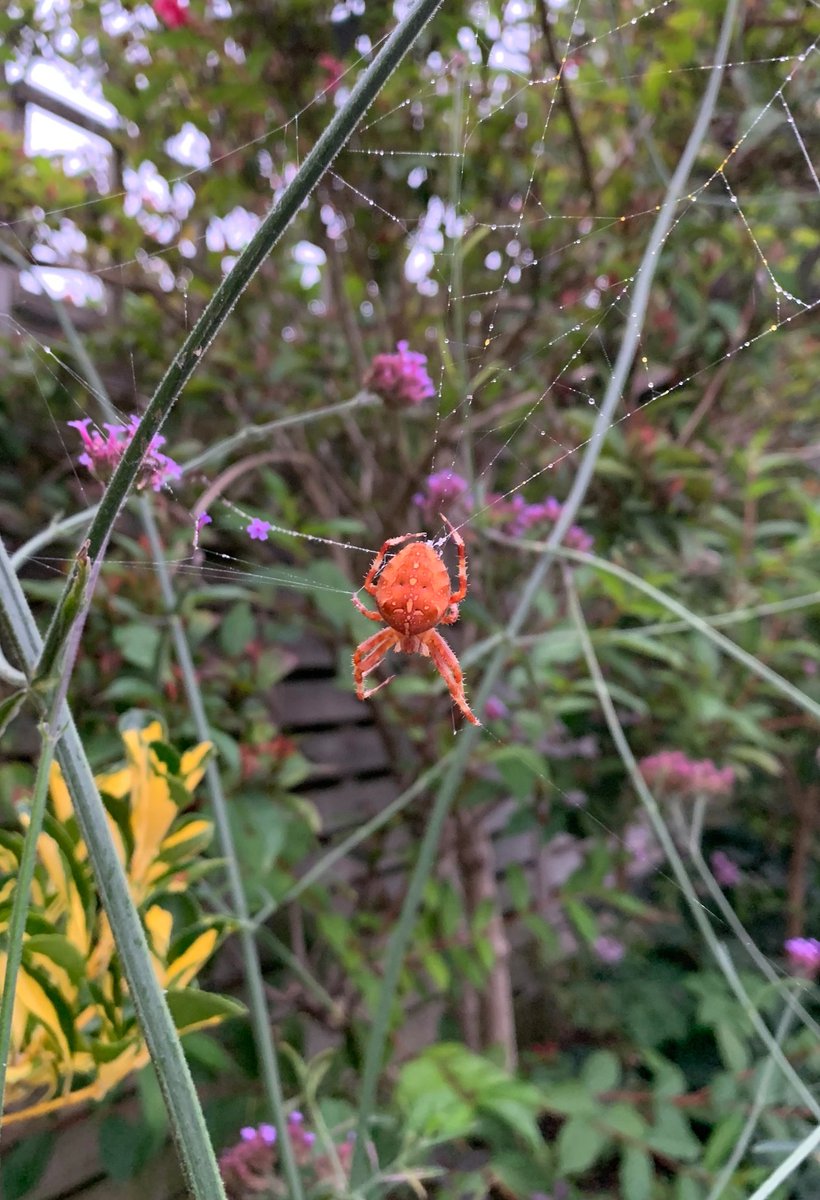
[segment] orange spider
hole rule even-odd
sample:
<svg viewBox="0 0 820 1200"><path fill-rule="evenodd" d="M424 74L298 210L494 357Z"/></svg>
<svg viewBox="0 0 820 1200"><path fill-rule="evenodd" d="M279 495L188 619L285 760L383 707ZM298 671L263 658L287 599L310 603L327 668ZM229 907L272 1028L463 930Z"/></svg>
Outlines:
<svg viewBox="0 0 820 1200"><path fill-rule="evenodd" d="M458 550L458 589L452 593L449 574L441 556L428 540L405 546L385 564L386 553L393 547L425 535L409 533L385 541L364 581L363 588L376 599L378 613L367 609L354 593L353 604L370 620L387 622L388 627L360 643L352 657L357 698L364 700L389 683L393 676L367 691L364 680L381 662L390 649L430 657L447 685L453 699L467 719L475 725L481 725L470 709L465 695L462 672L456 655L434 627L439 624L452 624L459 618L458 603L464 599L467 589L466 551L463 540L448 520L442 517Z"/></svg>

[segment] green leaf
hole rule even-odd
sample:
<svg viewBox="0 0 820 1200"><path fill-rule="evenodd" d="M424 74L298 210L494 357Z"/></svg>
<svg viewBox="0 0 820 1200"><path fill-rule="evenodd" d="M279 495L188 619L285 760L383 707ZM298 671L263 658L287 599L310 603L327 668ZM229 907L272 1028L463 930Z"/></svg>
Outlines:
<svg viewBox="0 0 820 1200"><path fill-rule="evenodd" d="M620 1064L616 1056L609 1051L601 1050L593 1053L584 1062L581 1073L582 1081L591 1094L596 1094L610 1091L616 1088L619 1082L621 1073Z"/></svg>
<svg viewBox="0 0 820 1200"><path fill-rule="evenodd" d="M709 1138L703 1157L703 1166L711 1171L715 1171L722 1165L736 1145L740 1132L745 1124L746 1114L740 1109L730 1112L715 1125Z"/></svg>
<svg viewBox="0 0 820 1200"><path fill-rule="evenodd" d="M738 1074L746 1070L749 1064L749 1058L747 1046L734 1027L728 1021L720 1021L715 1028L715 1035L724 1064L728 1070Z"/></svg>
<svg viewBox="0 0 820 1200"><path fill-rule="evenodd" d="M542 780L546 774L546 765L541 755L530 748L519 744L514 746L506 746L492 752L490 758L497 768L505 784L518 799L525 799L530 796L537 781Z"/></svg>
<svg viewBox="0 0 820 1200"><path fill-rule="evenodd" d="M29 1134L10 1149L4 1149L2 1156L2 1200L21 1200L36 1187L49 1163L55 1142L55 1131L48 1131Z"/></svg>
<svg viewBox="0 0 820 1200"><path fill-rule="evenodd" d="M562 1127L557 1138L558 1170L561 1175L573 1175L580 1174L589 1169L610 1144L610 1138L606 1133L583 1117L571 1117Z"/></svg>
<svg viewBox="0 0 820 1200"><path fill-rule="evenodd" d="M151 625L134 623L114 628L113 640L127 662L140 669L148 671L154 668L157 660L162 635L159 629Z"/></svg>
<svg viewBox="0 0 820 1200"><path fill-rule="evenodd" d="M42 954L67 972L72 982L77 983L85 977L87 966L86 959L80 951L67 937L57 934L35 934L27 939L24 945L24 955Z"/></svg>
<svg viewBox="0 0 820 1200"><path fill-rule="evenodd" d="M594 942L598 935L598 929L597 922L594 916L584 904L574 898L566 898L564 904L565 909L568 916L583 939L590 945Z"/></svg>
<svg viewBox="0 0 820 1200"><path fill-rule="evenodd" d="M650 1200L654 1175L652 1160L649 1154L640 1147L632 1146L626 1146L622 1149L619 1173L621 1192L622 1196L631 1200Z"/></svg>
<svg viewBox="0 0 820 1200"><path fill-rule="evenodd" d="M250 606L246 601L242 601L231 608L220 624L219 633L220 646L225 653L233 657L238 657L253 639L256 631L256 624Z"/></svg>
<svg viewBox="0 0 820 1200"><path fill-rule="evenodd" d="M559 1082L542 1088L542 1094L544 1107L551 1111L568 1115L591 1116L598 1114L604 1111L580 1080L572 1080Z"/></svg>
<svg viewBox="0 0 820 1200"><path fill-rule="evenodd" d="M243 1016L246 1011L244 1005L228 997L202 991L194 987L184 989L168 989L165 994L175 1026L181 1032L220 1020Z"/></svg>
<svg viewBox="0 0 820 1200"><path fill-rule="evenodd" d="M121 1183L134 1178L146 1163L155 1145L155 1139L149 1126L142 1122L130 1122L115 1112L103 1119L99 1128L99 1141L100 1159L104 1168L111 1179Z"/></svg>
<svg viewBox="0 0 820 1200"><path fill-rule="evenodd" d="M702 1151L701 1143L693 1134L688 1122L677 1108L671 1105L658 1102L656 1106L657 1114L655 1123L647 1135L647 1141L650 1148L662 1154L677 1158L684 1162L694 1161L699 1158Z"/></svg>

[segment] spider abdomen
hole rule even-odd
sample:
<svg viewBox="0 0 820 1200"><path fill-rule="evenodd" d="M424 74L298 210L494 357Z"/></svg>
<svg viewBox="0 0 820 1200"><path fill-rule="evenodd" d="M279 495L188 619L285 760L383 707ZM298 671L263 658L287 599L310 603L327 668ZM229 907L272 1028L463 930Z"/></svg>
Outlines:
<svg viewBox="0 0 820 1200"><path fill-rule="evenodd" d="M448 608L451 588L448 572L442 560L432 547L425 543L415 543L405 547L386 564L376 584L376 603L383 618L390 626L406 636L415 636L437 625Z"/></svg>

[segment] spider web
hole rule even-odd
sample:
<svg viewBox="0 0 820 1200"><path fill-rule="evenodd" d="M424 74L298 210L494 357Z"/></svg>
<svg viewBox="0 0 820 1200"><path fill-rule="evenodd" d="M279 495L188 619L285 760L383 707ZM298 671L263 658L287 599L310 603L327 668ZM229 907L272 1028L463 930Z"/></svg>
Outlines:
<svg viewBox="0 0 820 1200"><path fill-rule="evenodd" d="M601 162L629 153L637 179L655 178L608 212L578 188L555 207L543 200L557 152L579 153L564 131L572 103L583 125L585 101L602 93L627 94L629 108L648 69L656 69L657 85L694 110L708 75L715 35L709 20L686 65L666 69L637 55L643 34L655 36L686 7L669 0L643 8L625 4L622 19L612 19L617 7L576 0L571 3L512 0L504 5L475 3L448 54L430 50L424 75L395 106L368 116L329 174L328 233L345 257L361 237L354 220L366 212L370 237L394 240L400 291L408 311L431 314L425 338L411 347L429 354L437 398L411 416L429 446L429 473L448 471L466 477L474 504L457 515L460 531L477 530L498 501L565 491L590 434L576 412L566 420L566 404L580 399L594 417L632 297L635 274L618 277L609 269L607 239L623 230L636 265L657 213L665 181L656 168L676 156L662 153L645 121L617 130L611 145L594 148ZM817 83L819 59L810 23L819 6L809 6L797 51L757 56L746 55L744 34L734 40L723 89L738 79L754 101L722 138L707 139L686 193L680 196L663 254L681 259L682 248L704 238L704 208L723 235L727 226L756 298L756 311L739 336L719 339L708 361L672 371L662 357L657 329L644 333L627 394L609 429L640 425L656 412L666 421L717 377L735 382L763 348L788 362L787 330L815 316L820 294L798 285L788 235L817 211L820 183L803 122L806 96ZM155 184L170 200L164 213L147 203L133 210L145 227L147 250L136 258L84 272L102 281L137 265L185 303L190 237L181 227L197 211L196 190L208 167ZM264 582L319 592L341 590L268 564L267 549L250 543L243 555L220 548L221 523L174 563L177 574L209 582ZM488 205L467 206L473 150L489 128L511 138L525 171L502 195L496 178ZM212 500L240 534L252 517L263 515L279 537L305 539L354 556L353 574L361 577L378 546L290 527L232 497L230 481ZM76 415L101 420L95 396L73 366L6 312L1 321L25 341L37 380L42 373L73 376ZM305 148L299 135L304 108L223 157L285 145L290 150L271 166L281 185L291 177ZM800 174L802 188L762 189L747 168L755 146L775 134L783 139L789 183ZM286 343L329 310L315 295L315 277L330 269L303 246L286 249L305 273L305 312L280 331ZM223 269L228 270L254 223L241 230L212 224L193 241L224 247ZM334 88L320 89L312 104L339 103L376 46L357 45L361 52ZM546 307L550 318L522 351L512 313L533 322ZM660 315L675 314L675 290L661 272L653 290ZM356 312L367 332L383 296L373 281ZM382 171L403 183L405 208L382 200ZM59 217L68 231L91 201L67 209L42 212L44 226ZM193 515L204 510L187 486L173 485L171 496ZM414 144L393 141L396 116L409 112ZM184 220L173 213L173 194L179 184L193 193ZM38 552L38 565L62 573L68 559ZM545 62L543 21L553 34L557 63ZM98 491L77 471L79 492L92 504ZM111 557L112 564L150 570L146 563ZM362 186L362 161L373 165L372 183ZM445 97L450 121L442 122L435 106ZM135 205L133 186L116 197ZM75 450L64 437L66 460L73 463ZM13 238L23 222L1 226ZM173 446L174 414L164 432ZM577 262L577 285L567 284ZM588 506L578 518L595 520ZM486 731L504 745L506 735ZM601 269L589 270L597 253Z"/></svg>

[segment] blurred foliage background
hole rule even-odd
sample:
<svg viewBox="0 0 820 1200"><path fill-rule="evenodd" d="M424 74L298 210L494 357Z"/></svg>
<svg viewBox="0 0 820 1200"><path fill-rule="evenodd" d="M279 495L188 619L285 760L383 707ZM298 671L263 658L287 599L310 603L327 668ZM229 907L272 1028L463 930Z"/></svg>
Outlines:
<svg viewBox="0 0 820 1200"><path fill-rule="evenodd" d="M300 876L335 840L323 823L316 764L271 698L313 643L335 664L315 687L350 694L350 653L371 628L350 604L374 549L407 529L439 531L437 497L467 540L471 587L451 639L472 692L532 565L513 535L544 538L551 522L537 507L566 497L619 344L632 279L710 71L723 3L668 0L647 11L622 0L445 4L241 301L165 426L168 453L182 463L210 450L211 462L152 498L205 700L246 887L258 930L287 1087L331 1157L304 1169L311 1189L343 1194L347 1142L385 942L401 907L403 871L424 826L430 787L357 848L355 872L330 872L281 905ZM442 1196L695 1200L745 1197L816 1122L817 1026L782 1022L785 993L758 969L762 955L785 981L784 939L818 933L816 727L809 716L623 580L579 566L574 573L600 665L637 759L669 750L731 770L730 789L654 780L667 825L739 973L734 991L697 930L610 738L556 571L509 660L461 789L405 967L372 1147L380 1192L425 1187ZM139 413L199 312L394 20L389 3L259 2L37 5L20 0L0 14L0 54L9 72L6 128L0 131L0 239L33 264L22 286L12 266L2 334L0 525L14 548L99 497L101 486L76 464L80 443L66 421L102 416L42 291L59 292L122 414ZM788 0L747 2L738 19L717 110L659 264L638 356L579 519L596 553L673 596L805 692L820 700L818 636L817 205L817 8ZM92 762L109 771L134 710L160 717L180 751L196 742L148 545L131 512L119 523L83 643L71 697ZM396 797L452 747L451 701L429 663L410 659L355 721L374 725ZM220 1150L265 1116L249 1025L241 1016L186 1039ZM100 90L117 115L101 157L80 169L55 142L33 153L19 88L46 65L58 67L74 98ZM148 1070L140 1078L141 1108L123 1126L114 1091L74 1134L96 1140L113 1187L148 1170L165 1141L162 1109ZM312 421L312 412L362 395L372 360L403 340L425 355L437 396L412 407L376 399ZM32 774L33 729L21 718L4 736L0 802L10 848ZM38 551L23 572L27 591L44 616L57 596L76 535ZM7 1200L35 1187L60 1118L17 1142L8 1155ZM220 991L242 990L230 937L199 981ZM190 884L211 922L228 907L215 861ZM776 1033L807 1094L769 1067L758 1021ZM288 413L302 418L253 447L219 442ZM811 1161L775 1195L815 1197L820 1175ZM750 1151L721 1179L756 1099L761 1108ZM707 897L716 877L746 935ZM244 533L252 517L276 525L265 545ZM694 812L703 820L700 857L689 844ZM445 470L460 482L442 494L431 479ZM192 547L196 512L213 517Z"/></svg>

